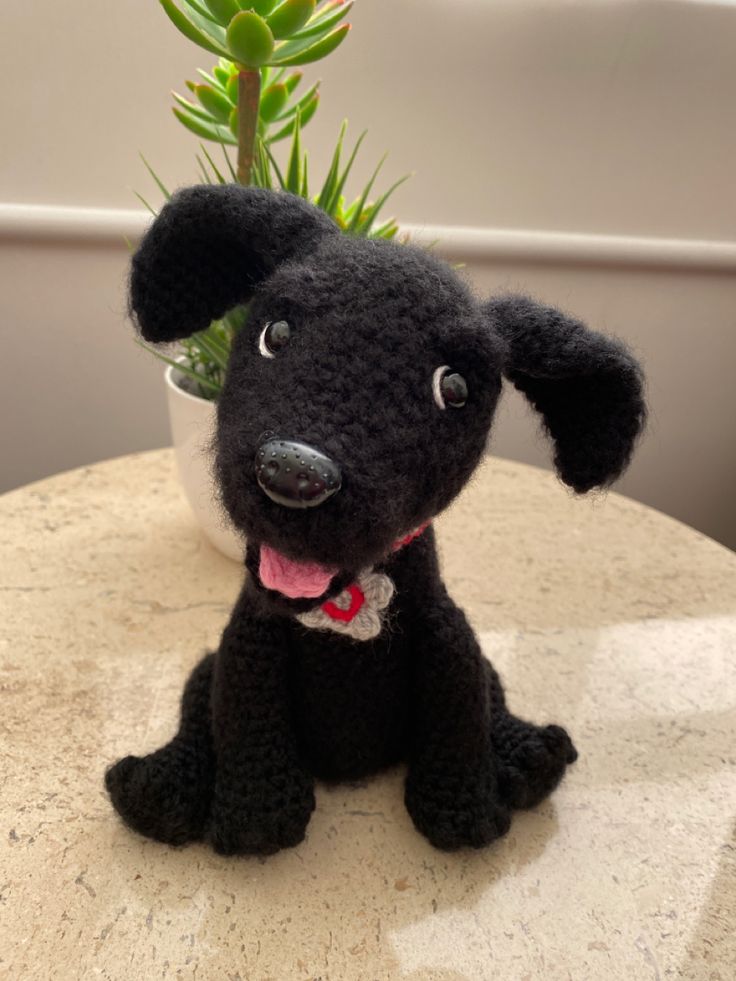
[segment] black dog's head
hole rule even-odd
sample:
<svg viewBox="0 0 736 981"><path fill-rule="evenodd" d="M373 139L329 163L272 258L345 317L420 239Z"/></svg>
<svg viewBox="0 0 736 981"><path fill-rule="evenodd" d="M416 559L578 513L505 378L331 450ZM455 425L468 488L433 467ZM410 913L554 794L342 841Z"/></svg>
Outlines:
<svg viewBox="0 0 736 981"><path fill-rule="evenodd" d="M387 556L394 544L445 508L461 489L482 457L504 373L540 411L556 446L555 462L562 479L580 493L613 480L625 468L644 418L640 371L623 346L523 297L506 297L480 305L448 266L417 247L343 236L327 216L301 198L280 192L226 185L194 187L177 193L155 221L133 259L130 305L144 338L156 343L189 336L243 301L250 301L249 319L235 341L218 410L217 469L223 501L234 523L247 534L256 579L293 600L294 609L314 605L364 568Z"/></svg>

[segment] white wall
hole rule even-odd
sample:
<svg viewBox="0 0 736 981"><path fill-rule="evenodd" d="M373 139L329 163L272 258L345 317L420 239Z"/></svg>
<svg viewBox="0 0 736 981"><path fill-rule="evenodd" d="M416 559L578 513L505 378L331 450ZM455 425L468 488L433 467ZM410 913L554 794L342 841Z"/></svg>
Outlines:
<svg viewBox="0 0 736 981"><path fill-rule="evenodd" d="M468 262L467 271L482 292L511 284L523 287L629 340L647 362L654 418L623 490L735 545L736 397L731 368L736 358L736 125L736 5L728 3L525 0L360 0L350 17L355 29L340 51L305 74L324 78L322 106L307 132L312 173L323 173L340 120L348 114L354 134L370 128L359 172L365 175L385 148L391 151L385 180L414 169L417 176L397 194L393 209L406 223L480 227L480 240L440 228L448 258ZM131 187L156 197L136 153L141 149L172 186L195 179L195 140L171 117L169 92L212 60L175 32L155 0L103 4L96 0L4 0L0 46L4 85L0 103L0 321L4 344L1 489L80 463L168 441L158 366L133 344L124 321L125 248L117 234L138 220L106 210L136 207ZM496 452L535 462L546 461L546 450L528 413L509 399L494 442ZM42 212L38 227L26 205L68 207L69 213ZM528 235L498 235L498 230L528 230Z"/></svg>

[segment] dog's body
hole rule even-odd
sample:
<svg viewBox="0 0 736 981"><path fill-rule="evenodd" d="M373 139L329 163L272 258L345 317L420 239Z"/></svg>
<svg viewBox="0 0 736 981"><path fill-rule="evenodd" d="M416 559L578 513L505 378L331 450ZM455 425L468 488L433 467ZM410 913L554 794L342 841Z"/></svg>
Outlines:
<svg viewBox="0 0 736 981"><path fill-rule="evenodd" d="M581 492L614 479L626 465L644 417L639 368L624 348L557 312L516 296L479 305L448 267L415 248L343 237L317 209L289 195L230 186L192 189L178 194L157 220L133 261L132 305L145 338L163 342L198 331L240 301L251 300L248 322L235 342L218 411L217 466L224 506L248 539L246 582L217 652L204 658L186 684L180 732L168 746L142 759L127 756L107 772L107 786L117 810L135 830L173 844L205 837L222 853L269 853L302 840L314 804L313 779L353 780L407 762L406 805L417 827L438 847L483 846L507 830L512 809L533 806L553 789L577 754L564 729L526 723L509 714L498 677L484 657L464 616L449 598L440 577L431 520L458 494L482 456L504 372L545 417L562 479Z"/></svg>

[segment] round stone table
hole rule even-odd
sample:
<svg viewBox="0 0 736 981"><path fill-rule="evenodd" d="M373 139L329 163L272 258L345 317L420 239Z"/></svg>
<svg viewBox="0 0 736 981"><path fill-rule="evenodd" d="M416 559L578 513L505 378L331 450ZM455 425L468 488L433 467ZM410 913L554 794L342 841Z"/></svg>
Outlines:
<svg viewBox="0 0 736 981"><path fill-rule="evenodd" d="M176 850L134 835L114 815L101 783L105 766L125 753L151 751L173 734L183 680L204 649L216 644L238 589L242 569L213 550L197 530L177 484L171 450L118 459L54 477L0 497L2 729L2 843L0 855L0 975L13 979L211 979L337 981L487 981L683 979L730 981L736 976L736 739L736 556L685 526L615 494L576 500L548 473L498 460L489 461L460 501L437 523L446 578L505 680L513 710L535 720L564 723L576 740L581 757L553 797L534 811L516 815L509 835L484 851L444 854L416 834L402 804L402 772L393 772L363 784L317 789L317 807L303 845L267 859L219 857L202 844Z"/></svg>

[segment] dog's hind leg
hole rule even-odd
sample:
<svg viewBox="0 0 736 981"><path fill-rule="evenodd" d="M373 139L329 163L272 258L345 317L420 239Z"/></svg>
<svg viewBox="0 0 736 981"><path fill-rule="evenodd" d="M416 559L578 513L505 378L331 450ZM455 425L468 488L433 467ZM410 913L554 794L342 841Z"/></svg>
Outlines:
<svg viewBox="0 0 736 981"><path fill-rule="evenodd" d="M539 726L519 719L508 711L499 677L491 665L487 662L487 669L491 706L491 740L497 763L498 789L501 800L508 808L521 809L533 807L550 794L560 782L567 766L577 759L577 752L567 732L558 725Z"/></svg>
<svg viewBox="0 0 736 981"><path fill-rule="evenodd" d="M105 774L105 783L115 809L131 828L144 835L165 842L178 845L201 838L212 800L215 770L211 728L210 702L214 655L208 654L193 670L185 686L181 702L181 719L178 733L170 743L146 757L127 756L110 767Z"/></svg>

